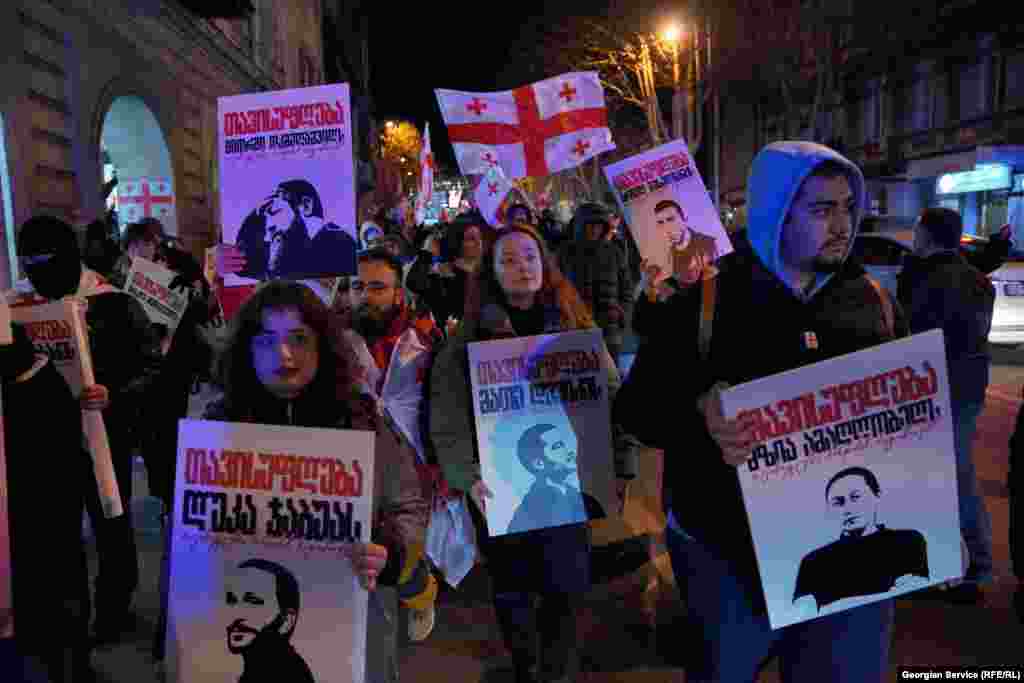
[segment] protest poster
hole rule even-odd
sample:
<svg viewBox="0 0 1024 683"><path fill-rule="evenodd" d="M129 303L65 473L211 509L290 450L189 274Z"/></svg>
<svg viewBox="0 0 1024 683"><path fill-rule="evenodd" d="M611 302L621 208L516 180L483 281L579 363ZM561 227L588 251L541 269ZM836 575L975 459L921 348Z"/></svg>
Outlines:
<svg viewBox="0 0 1024 683"><path fill-rule="evenodd" d="M167 680L173 683L222 683L241 679L330 683L362 683L365 675L367 595L352 567L350 555L355 543L369 542L372 510L374 434L370 432L182 420L180 424L171 538L167 642Z"/></svg>
<svg viewBox="0 0 1024 683"><path fill-rule="evenodd" d="M615 478L608 387L608 369L612 362L599 329L470 343L469 359L477 441L482 478L494 495L485 506L489 535L496 536L582 522L612 514L617 508L614 486Z"/></svg>
<svg viewBox="0 0 1024 683"><path fill-rule="evenodd" d="M733 250L731 242L685 142L679 139L646 152L606 166L604 170L643 259L661 269L659 281L672 275L682 282L693 282L699 275L702 269Z"/></svg>
<svg viewBox="0 0 1024 683"><path fill-rule="evenodd" d="M769 619L773 629L850 609L962 577L963 573L952 416L942 330L935 330L731 388L722 393L725 417L752 421L756 443L747 462L737 468L755 548Z"/></svg>
<svg viewBox="0 0 1024 683"><path fill-rule="evenodd" d="M356 267L356 212L351 125L350 93L348 84L338 84L218 98L221 221L224 242L238 246L248 262L242 272L225 275L225 284L230 288L275 278L298 279L354 274Z"/></svg>
<svg viewBox="0 0 1024 683"><path fill-rule="evenodd" d="M124 290L140 302L151 322L165 325L168 329L168 336L172 337L190 302L185 289L173 290L170 285L177 276L176 273L154 262L138 257L133 257Z"/></svg>
<svg viewBox="0 0 1024 683"><path fill-rule="evenodd" d="M59 301L36 305L12 306L11 311L12 320L23 325L28 336L38 353L46 354L65 380L74 396L79 396L85 387L95 384L90 348L86 334L85 300L68 297ZM112 465L108 436L101 411L82 410L83 427L88 449L92 457L101 502L106 518L119 517L124 511Z"/></svg>
<svg viewBox="0 0 1024 683"><path fill-rule="evenodd" d="M13 637L14 633L13 610L11 587L11 562L8 511L7 503L8 499L6 471L5 446L5 437L2 405L3 397L0 391L0 639ZM13 344L10 310L5 299L0 296L0 346Z"/></svg>

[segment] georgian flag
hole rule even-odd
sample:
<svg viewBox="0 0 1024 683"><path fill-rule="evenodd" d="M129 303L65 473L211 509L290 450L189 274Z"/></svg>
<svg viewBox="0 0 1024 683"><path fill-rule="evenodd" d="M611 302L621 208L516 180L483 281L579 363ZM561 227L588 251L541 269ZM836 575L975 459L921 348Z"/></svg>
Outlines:
<svg viewBox="0 0 1024 683"><path fill-rule="evenodd" d="M499 211L504 201L513 189L513 185L506 176L502 173L500 167L490 170L481 177L473 195L475 204L489 225L497 226L502 218Z"/></svg>
<svg viewBox="0 0 1024 683"><path fill-rule="evenodd" d="M146 217L161 219L169 218L173 214L174 208L174 199L172 185L169 179L158 177L139 177L119 180L117 191L118 210L121 222L125 224L135 222Z"/></svg>
<svg viewBox="0 0 1024 683"><path fill-rule="evenodd" d="M465 175L483 173L499 166L507 178L540 177L574 167L602 152L615 149L608 123L607 110L602 86L597 72L572 72L509 91L490 93L474 93L446 90L435 91L460 168Z"/></svg>
<svg viewBox="0 0 1024 683"><path fill-rule="evenodd" d="M429 130L429 122L425 126L424 139L420 157L420 185L415 207L415 225L422 225L426 217L427 206L433 195L433 186L434 160L431 149Z"/></svg>

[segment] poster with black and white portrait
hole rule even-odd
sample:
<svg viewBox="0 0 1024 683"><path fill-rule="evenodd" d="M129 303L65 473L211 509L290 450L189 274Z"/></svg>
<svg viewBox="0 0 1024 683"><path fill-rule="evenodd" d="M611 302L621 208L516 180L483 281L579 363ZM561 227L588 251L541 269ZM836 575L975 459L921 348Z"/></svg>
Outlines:
<svg viewBox="0 0 1024 683"><path fill-rule="evenodd" d="M275 278L300 279L354 274L357 247L350 94L347 83L218 98L221 216L224 243L237 245L247 261L242 271L224 278L229 288Z"/></svg>
<svg viewBox="0 0 1024 683"><path fill-rule="evenodd" d="M612 515L617 508L614 487L615 480L607 369L612 364L599 329L480 342L468 344L477 440L482 479L494 495L485 505L489 535L496 536L585 522Z"/></svg>
<svg viewBox="0 0 1024 683"><path fill-rule="evenodd" d="M755 441L749 460L737 468L754 544L770 622L774 629L868 604L963 577L952 415L942 330L935 330L731 388L723 392L724 415L752 423Z"/></svg>
<svg viewBox="0 0 1024 683"><path fill-rule="evenodd" d="M169 683L363 683L365 673L368 594L353 571L350 554L356 544L370 540L374 438L368 432L181 420L173 513L166 650Z"/></svg>

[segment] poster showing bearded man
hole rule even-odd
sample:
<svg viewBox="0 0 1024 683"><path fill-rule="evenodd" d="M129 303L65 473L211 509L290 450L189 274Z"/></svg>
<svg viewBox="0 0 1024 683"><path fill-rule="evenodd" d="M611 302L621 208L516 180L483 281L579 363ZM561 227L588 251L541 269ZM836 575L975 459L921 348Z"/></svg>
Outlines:
<svg viewBox="0 0 1024 683"><path fill-rule="evenodd" d="M246 260L243 269L224 278L230 288L276 278L295 280L354 274L356 266L356 209L348 85L342 84L218 98L221 172L221 216L225 243L237 246Z"/></svg>

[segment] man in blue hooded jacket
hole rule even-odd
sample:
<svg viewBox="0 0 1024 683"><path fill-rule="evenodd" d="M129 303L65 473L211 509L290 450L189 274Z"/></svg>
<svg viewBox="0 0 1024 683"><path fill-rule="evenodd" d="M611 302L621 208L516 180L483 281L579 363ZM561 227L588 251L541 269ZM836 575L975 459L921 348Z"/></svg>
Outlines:
<svg viewBox="0 0 1024 683"><path fill-rule="evenodd" d="M810 142L780 142L769 145L755 158L748 182L749 245L720 259L713 280L716 291L709 344L698 345L699 319L707 278L668 299L666 314L680 326L677 334L654 336L641 348L630 375L614 402L614 420L643 443L665 450L663 499L669 521L666 537L676 577L692 620L704 630L705 642L699 658L688 665L688 676L699 681L752 681L769 655L779 655L782 681L879 682L887 675L893 616L892 601L884 601L773 631L770 627L736 468L750 456L751 434L722 416L720 389L871 347L907 333L899 305L868 279L862 267L847 258L865 205L865 183L859 168L834 151ZM650 400L663 395L667 386L672 388L672 401Z"/></svg>

